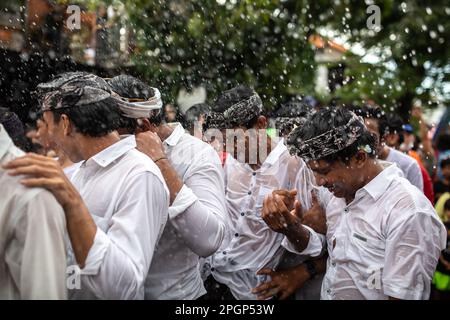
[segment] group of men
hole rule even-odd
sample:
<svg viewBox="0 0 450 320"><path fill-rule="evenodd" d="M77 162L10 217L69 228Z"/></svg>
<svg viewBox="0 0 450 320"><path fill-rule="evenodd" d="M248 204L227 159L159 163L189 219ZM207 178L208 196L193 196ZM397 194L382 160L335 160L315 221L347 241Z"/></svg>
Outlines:
<svg viewBox="0 0 450 320"><path fill-rule="evenodd" d="M428 299L432 277L441 251L446 245L446 231L424 193L413 164L383 145L377 118L368 111L324 108L312 113L279 139L269 137L261 99L255 91L243 85L220 93L206 119L204 141L188 134L180 124L163 123L161 94L159 90L131 76L121 75L107 80L81 71L62 74L36 88L40 103L40 133L74 164L63 169L56 159L36 154L25 154L13 144L4 127L0 126L0 181L2 197L0 205L0 298L7 299L287 299ZM226 151L223 161L210 143Z"/></svg>

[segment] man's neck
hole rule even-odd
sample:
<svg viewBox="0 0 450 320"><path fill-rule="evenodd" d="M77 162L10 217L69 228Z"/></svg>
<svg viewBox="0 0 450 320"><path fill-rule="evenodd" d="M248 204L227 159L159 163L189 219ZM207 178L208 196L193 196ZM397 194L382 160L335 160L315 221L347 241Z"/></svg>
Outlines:
<svg viewBox="0 0 450 320"><path fill-rule="evenodd" d="M87 160L94 156L105 149L116 143L120 140L120 135L115 131L113 132L101 137L97 137L81 136L79 146L79 150L82 160Z"/></svg>
<svg viewBox="0 0 450 320"><path fill-rule="evenodd" d="M345 202L346 200L347 205L353 201L355 196L356 192L367 185L368 184L377 176L384 170L383 166L379 163L377 159L368 159L365 166L364 167L360 169L360 171L363 176L359 185L354 194L348 197L345 197Z"/></svg>
<svg viewBox="0 0 450 320"><path fill-rule="evenodd" d="M162 141L165 141L173 132L174 130L175 129L166 124L161 124L161 125L157 127L155 131Z"/></svg>
<svg viewBox="0 0 450 320"><path fill-rule="evenodd" d="M383 147L379 155L378 154L378 158L382 160L386 160L389 155L390 149L388 146L383 146Z"/></svg>
<svg viewBox="0 0 450 320"><path fill-rule="evenodd" d="M268 135L266 136L267 142L266 156L262 159L259 152L259 146L257 152L258 152L257 157L257 163L255 164L249 164L249 165L252 169L253 170L258 170L267 158L271 151L273 150L272 145L272 140ZM260 143L260 142L261 141L257 142Z"/></svg>

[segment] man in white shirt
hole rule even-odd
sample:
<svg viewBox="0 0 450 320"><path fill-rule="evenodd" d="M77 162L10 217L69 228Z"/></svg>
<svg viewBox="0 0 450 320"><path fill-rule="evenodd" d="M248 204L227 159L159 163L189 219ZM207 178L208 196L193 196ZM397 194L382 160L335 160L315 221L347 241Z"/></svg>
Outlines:
<svg viewBox="0 0 450 320"><path fill-rule="evenodd" d="M0 182L1 190L0 215L0 300L9 299L67 299L66 277L66 248L64 243L65 229L65 219L63 210L53 196L46 190L39 188L26 188L22 183L23 176L12 176L4 169L0 167ZM2 165L25 154L14 145L4 127L0 123L0 165Z"/></svg>
<svg viewBox="0 0 450 320"><path fill-rule="evenodd" d="M79 277L69 295L74 299L144 299L144 282L150 266L156 244L166 223L169 198L167 187L157 166L146 156L137 150L134 136L121 140L116 130L119 124L120 114L117 106L123 101L114 96L106 82L97 76L78 72L62 74L49 83L42 84L38 87L41 93L43 118L47 125L52 140L68 155L72 162L84 161L72 178L72 183L67 179L59 165L45 157L31 154L13 161L7 166L16 174L26 174L30 176L24 183L28 186L41 186L53 193L64 209L71 246L69 265L75 264L75 276Z"/></svg>
<svg viewBox="0 0 450 320"><path fill-rule="evenodd" d="M327 231L326 238L322 240L328 249L329 256L321 295L321 299L429 299L430 285L440 252L445 245L446 231L430 203L422 193L403 177L396 166L376 159L376 137L367 130L362 119L349 110L341 109L322 109L312 116L304 126L296 128L287 139L290 151L303 158L314 172L318 184L329 189L334 195L325 207ZM312 241L320 243L311 231L302 227L301 222L312 219L323 219L324 211L306 212L301 215L289 211L280 198L269 196L266 201L263 214L267 223L275 230L286 236L287 247L294 252L315 255L310 249Z"/></svg>
<svg viewBox="0 0 450 320"><path fill-rule="evenodd" d="M131 76L121 75L108 80L114 92L127 99L142 100L135 105L130 104L128 108L123 108L129 134L139 133L136 138L138 149L155 161L162 173L170 191L169 219L156 250L145 284L145 299L191 300L199 298L206 293L199 269L199 258L208 256L216 252L221 244L225 234L224 216L226 212L224 196L223 173L219 157L212 147L200 140L186 133L181 124L163 124L160 109L162 105L157 89L153 88Z"/></svg>
<svg viewBox="0 0 450 320"><path fill-rule="evenodd" d="M304 206L309 208L311 204L311 191L315 188L314 177L301 159L290 156L288 151L282 140L276 144L266 134L267 120L262 114L262 103L257 93L245 86L239 86L222 93L213 106L214 113L208 114L206 127L210 127L209 122L217 124L222 121L226 133L226 150L233 155L227 158L224 166L228 215L227 221L229 229L225 240L220 250L213 255L209 261L212 278L207 278L211 298L218 298L214 288L218 287L225 298L248 299L265 299L275 297L285 299L303 286L310 276L302 262L304 257L295 266L282 270L278 269L285 253L282 243L283 236L270 230L260 215L264 197L279 189L298 189L297 197ZM320 244L317 248L316 257L323 250ZM219 140L223 140L221 132L217 130Z"/></svg>
<svg viewBox="0 0 450 320"><path fill-rule="evenodd" d="M384 141L386 123L384 112L378 107L364 106L361 108L355 108L353 111L364 118L367 129L377 136L378 142L377 151L379 159L394 163L400 168L406 178L415 186L420 190L423 191L423 178L420 167L415 159L386 145Z"/></svg>

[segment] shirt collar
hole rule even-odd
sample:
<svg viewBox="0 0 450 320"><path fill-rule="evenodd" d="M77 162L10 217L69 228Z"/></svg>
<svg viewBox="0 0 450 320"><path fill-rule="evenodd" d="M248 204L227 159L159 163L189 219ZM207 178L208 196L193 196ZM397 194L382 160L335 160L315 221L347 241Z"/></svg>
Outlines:
<svg viewBox="0 0 450 320"><path fill-rule="evenodd" d="M284 143L284 138L281 138L281 139L276 146L269 154L264 162L270 165L273 165L287 149L286 145Z"/></svg>
<svg viewBox="0 0 450 320"><path fill-rule="evenodd" d="M124 138L103 150L92 157L91 159L96 162L99 166L103 167L107 166L130 150L136 148L136 141L134 135Z"/></svg>
<svg viewBox="0 0 450 320"><path fill-rule="evenodd" d="M164 143L168 145L173 147L174 146L178 143L180 139L185 133L185 131L183 127L180 123L172 123L174 124L169 124L167 125L173 128L175 128L174 129L170 136L164 140Z"/></svg>
<svg viewBox="0 0 450 320"><path fill-rule="evenodd" d="M12 140L11 139L6 131L6 130L0 123L0 159L2 159L13 144Z"/></svg>
<svg viewBox="0 0 450 320"><path fill-rule="evenodd" d="M383 161L379 161L384 168L380 173L361 189L366 191L376 202L386 190L394 178L401 176L401 173L396 165L388 162Z"/></svg>

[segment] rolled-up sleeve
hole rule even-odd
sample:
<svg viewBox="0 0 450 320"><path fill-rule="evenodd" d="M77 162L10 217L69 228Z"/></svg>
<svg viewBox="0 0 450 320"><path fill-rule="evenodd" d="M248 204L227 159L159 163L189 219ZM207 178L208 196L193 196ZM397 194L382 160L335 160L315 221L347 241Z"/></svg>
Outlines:
<svg viewBox="0 0 450 320"><path fill-rule="evenodd" d="M176 197L172 205L169 209L169 215L172 224L180 234L190 250L202 257L206 257L217 251L220 246L225 235L225 220L226 210L223 177L223 173L219 158L213 149L208 150L201 155L203 161L197 161L198 165L192 166L184 178L184 185Z"/></svg>
<svg viewBox="0 0 450 320"><path fill-rule="evenodd" d="M155 175L149 172L145 172L129 179L125 184L121 194L117 209L113 216L108 229L104 231L98 228L84 267L81 271L81 285L101 299L143 299L144 295L143 285L150 266L155 248L167 219L169 199L166 187Z"/></svg>

